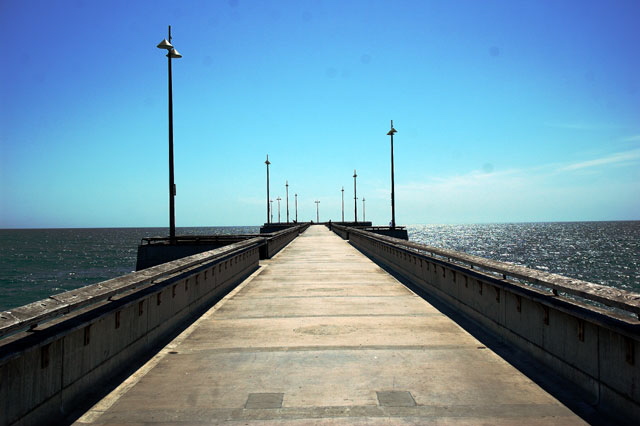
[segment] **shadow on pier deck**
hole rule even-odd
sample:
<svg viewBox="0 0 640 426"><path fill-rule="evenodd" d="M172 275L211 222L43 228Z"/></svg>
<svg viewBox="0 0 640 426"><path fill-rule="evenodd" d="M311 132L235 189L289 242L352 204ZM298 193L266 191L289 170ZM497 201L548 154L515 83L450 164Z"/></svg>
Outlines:
<svg viewBox="0 0 640 426"><path fill-rule="evenodd" d="M207 424L222 422L252 423L319 424L478 424L583 424L581 418L430 304L416 295L354 248L323 226L313 226L272 259L261 262L258 270L175 339L139 370L77 420L78 424L178 423Z"/></svg>

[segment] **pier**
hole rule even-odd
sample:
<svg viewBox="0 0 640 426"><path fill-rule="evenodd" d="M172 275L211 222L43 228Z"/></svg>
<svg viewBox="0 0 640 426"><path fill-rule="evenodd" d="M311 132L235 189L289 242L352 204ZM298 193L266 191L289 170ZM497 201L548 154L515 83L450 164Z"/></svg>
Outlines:
<svg viewBox="0 0 640 426"><path fill-rule="evenodd" d="M414 422L423 423L440 419L454 419L495 424L546 420L564 424L583 424L572 412L425 301L416 295L350 245L323 226L314 226L257 271L109 395L79 419L78 424L113 424L166 422L269 421L296 421L300 424L321 420L335 424L359 420L374 423Z"/></svg>
<svg viewBox="0 0 640 426"><path fill-rule="evenodd" d="M113 280L70 292L0 315L0 331L10 333L0 342L1 424L32 424L52 419L83 424L217 423L258 424L412 424L439 423L536 424L633 423L639 411L638 366L640 302L637 295L452 252L442 251L348 226L301 225L266 237L256 237L159 265ZM628 313L622 315L565 296L575 293ZM537 288L523 283L535 280Z"/></svg>

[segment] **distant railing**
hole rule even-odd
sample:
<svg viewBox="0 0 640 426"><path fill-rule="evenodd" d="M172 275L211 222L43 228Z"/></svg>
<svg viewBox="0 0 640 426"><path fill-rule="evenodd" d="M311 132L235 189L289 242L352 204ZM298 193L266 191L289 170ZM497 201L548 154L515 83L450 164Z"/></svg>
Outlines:
<svg viewBox="0 0 640 426"><path fill-rule="evenodd" d="M332 225L343 233L357 233L366 238L381 241L412 252L423 253L442 260L492 274L503 279L514 278L523 284L531 285L537 288L546 288L550 295L561 297L562 293L595 302L630 313L640 318L640 294L627 291L623 289L614 288L539 270L445 249L438 248L371 233L355 228Z"/></svg>
<svg viewBox="0 0 640 426"><path fill-rule="evenodd" d="M194 255L178 261L170 262L105 281L50 296L45 299L0 313L0 337L7 335L20 330L34 328L40 324L89 306L108 300L118 295L137 288L141 288L163 278L190 268L196 265L215 260L222 261L227 258L232 257L238 253L253 248L257 248L265 244L265 239L256 237L252 239L203 253Z"/></svg>
<svg viewBox="0 0 640 426"><path fill-rule="evenodd" d="M175 236L173 240L177 244L182 244L186 243L193 244L193 243L200 244L205 244L213 242L223 242L227 241L236 242L239 240L246 240L258 237L263 237L266 235L250 234L230 234L228 235L193 235ZM152 244L170 244L170 237L146 237L141 239L141 245Z"/></svg>
<svg viewBox="0 0 640 426"><path fill-rule="evenodd" d="M404 226L397 226L393 227L389 226L365 226L363 227L357 227L357 229L369 231L392 230L390 229L406 229L406 227Z"/></svg>
<svg viewBox="0 0 640 426"><path fill-rule="evenodd" d="M98 304L120 294L128 292L134 289L143 287L168 276L190 268L195 265L216 260L223 260L251 248L259 248L261 258L268 258L274 255L308 227L308 225L301 225L275 233L256 235L184 236L175 237L182 242L201 242L205 244L213 239L219 241L230 239L246 237L246 240L226 245L222 247L199 254L193 255L180 261L167 262L162 264L98 283L50 296L44 299L0 313L0 338L20 330L31 329L43 323L89 306ZM168 237L152 237L141 239L148 244L162 244L169 241Z"/></svg>

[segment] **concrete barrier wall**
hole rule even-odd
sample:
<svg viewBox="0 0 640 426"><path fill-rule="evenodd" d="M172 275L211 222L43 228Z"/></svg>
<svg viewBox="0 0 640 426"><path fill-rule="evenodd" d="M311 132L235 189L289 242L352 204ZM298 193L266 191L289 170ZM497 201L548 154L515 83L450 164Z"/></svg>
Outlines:
<svg viewBox="0 0 640 426"><path fill-rule="evenodd" d="M271 228L274 232L264 233L265 227L261 228L261 235L207 235L177 236L175 242L171 244L168 237L144 238L138 248L136 267L137 271L195 254L201 253L235 243L252 239L258 237L264 239L264 244L260 250L261 258L266 259L271 257L293 240L300 233L308 228L309 222L299 224L274 224Z"/></svg>
<svg viewBox="0 0 640 426"><path fill-rule="evenodd" d="M343 239L348 240L349 236L348 227L336 226L335 224L331 226L329 226L330 231L331 230L338 235Z"/></svg>
<svg viewBox="0 0 640 426"><path fill-rule="evenodd" d="M119 278L119 283L127 289L139 282L139 287L112 295L92 305L39 325L31 324L32 330L19 332L0 341L0 425L25 424L51 424L67 415L96 388L153 354L153 350L166 342L247 276L258 268L260 239L245 242L167 263ZM83 294L90 294L92 286L97 292L104 292L105 285L86 286ZM2 317L6 322L11 313L7 312Z"/></svg>
<svg viewBox="0 0 640 426"><path fill-rule="evenodd" d="M277 232L266 238L266 244L263 249L264 251L263 258L271 258L281 250L300 234L306 230L310 225L309 223L305 223Z"/></svg>
<svg viewBox="0 0 640 426"><path fill-rule="evenodd" d="M556 374L577 385L583 390L586 403L624 420L640 419L640 322L631 315L618 314L572 298L564 297L556 291L523 284L506 276L500 277L435 256L431 256L412 248L402 247L402 241L391 242L365 232L349 230L350 243L374 260L394 271L428 293L489 330L506 342L531 354L549 368L549 374ZM628 298L635 308L640 299L632 294Z"/></svg>

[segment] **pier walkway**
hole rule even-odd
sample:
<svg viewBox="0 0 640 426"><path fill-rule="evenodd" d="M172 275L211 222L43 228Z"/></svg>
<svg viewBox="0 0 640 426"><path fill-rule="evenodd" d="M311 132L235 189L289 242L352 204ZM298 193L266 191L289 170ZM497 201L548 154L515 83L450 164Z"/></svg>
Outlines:
<svg viewBox="0 0 640 426"><path fill-rule="evenodd" d="M271 260L261 261L259 269L116 389L77 420L77 424L127 424L172 423L207 424L227 422L242 424L443 424L584 424L571 411L449 319L324 226L312 226Z"/></svg>

